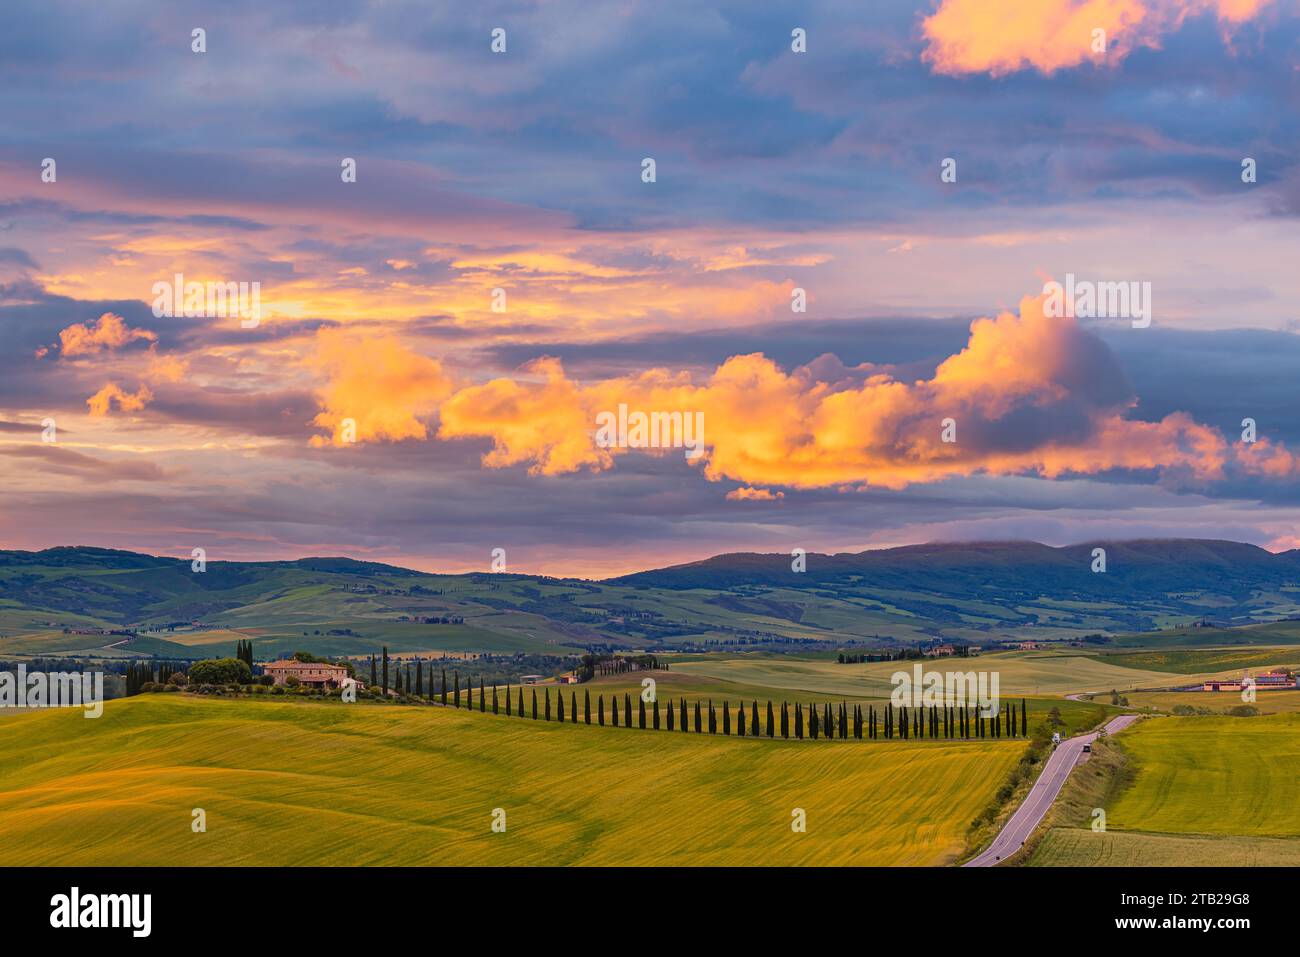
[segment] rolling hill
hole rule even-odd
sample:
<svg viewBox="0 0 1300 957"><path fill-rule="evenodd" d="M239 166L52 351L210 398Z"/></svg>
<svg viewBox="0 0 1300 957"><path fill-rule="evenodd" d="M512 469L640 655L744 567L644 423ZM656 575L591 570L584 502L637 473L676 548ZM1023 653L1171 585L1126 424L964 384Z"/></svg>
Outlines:
<svg viewBox="0 0 1300 957"><path fill-rule="evenodd" d="M63 865L661 865L926 865L946 863L963 851L968 820L987 804L1024 749L1023 741L846 743L824 744L682 735L538 722L444 709L193 698L181 695L147 695L109 702L98 721L64 709L0 716L0 864L48 864L54 852ZM791 832L793 808L807 812L807 833ZM506 811L506 832L491 831L493 808ZM191 831L193 809L205 810L207 832Z"/></svg>
<svg viewBox="0 0 1300 957"><path fill-rule="evenodd" d="M260 653L290 651L305 644L327 654L368 654L386 645L395 652L567 652L588 648L647 648L693 650L790 650L911 644L937 638L983 642L1007 638L1069 639L1096 633L1121 636L1122 644L1205 642L1216 629L1174 630L1195 624L1231 625L1234 632L1217 631L1217 641L1242 641L1242 624L1261 623L1287 633L1287 618L1300 617L1300 551L1274 554L1250 545L1222 541L1162 540L1108 543L1106 573L1092 572L1092 544L1057 548L1029 542L934 544L839 555L808 554L806 572L793 572L788 555L734 554L599 582L512 574L430 574L385 564L329 557L270 562L209 562L202 573L192 572L190 561L101 548L62 547L36 551L0 551L0 654L73 653L97 648L113 654L147 653L180 657L225 653L242 637L253 637Z"/></svg>

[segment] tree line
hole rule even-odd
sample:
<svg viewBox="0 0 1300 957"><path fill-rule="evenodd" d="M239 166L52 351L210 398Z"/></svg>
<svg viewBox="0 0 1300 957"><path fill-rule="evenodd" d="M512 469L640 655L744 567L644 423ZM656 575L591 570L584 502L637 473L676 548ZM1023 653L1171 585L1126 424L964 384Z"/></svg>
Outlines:
<svg viewBox="0 0 1300 957"><path fill-rule="evenodd" d="M838 706L781 702L778 710L770 699L762 711L756 698L747 707L742 700L734 709L726 699L720 703L695 701L691 707L685 697L662 706L658 699L648 702L638 694L634 714L633 695L624 691L622 701L613 693L607 706L604 694L598 694L594 704L589 689L584 689L581 711L581 723L617 726L632 728L716 734L791 739L926 739L972 740L1028 737L1027 704L1023 697L1018 708L1008 700L990 716L971 706L939 705L909 707L849 705L842 701ZM534 685L527 700L524 687L486 687L480 678L476 697L472 680L467 683L463 696L458 672L449 693L444 679L438 696L442 705L537 720L580 723L576 689L570 692L567 709L563 689L557 689L553 704L550 686L545 686L540 700Z"/></svg>

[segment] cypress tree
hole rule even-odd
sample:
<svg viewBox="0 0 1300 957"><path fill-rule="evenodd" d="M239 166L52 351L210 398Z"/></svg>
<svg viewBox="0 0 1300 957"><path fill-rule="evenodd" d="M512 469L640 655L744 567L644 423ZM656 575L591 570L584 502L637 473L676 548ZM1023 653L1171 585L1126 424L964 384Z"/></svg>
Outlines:
<svg viewBox="0 0 1300 957"><path fill-rule="evenodd" d="M571 694L570 717L571 723L578 723L578 713L576 699L576 690Z"/></svg>
<svg viewBox="0 0 1300 957"><path fill-rule="evenodd" d="M535 686L532 690L531 714L532 720L537 720L538 716L538 705Z"/></svg>
<svg viewBox="0 0 1300 957"><path fill-rule="evenodd" d="M683 733L689 733L689 725L687 705L686 699L683 697L680 701L680 726Z"/></svg>
<svg viewBox="0 0 1300 957"><path fill-rule="evenodd" d="M667 722L667 731L671 732L675 730L675 724L674 720L676 711L671 702L665 707Z"/></svg>
<svg viewBox="0 0 1300 957"><path fill-rule="evenodd" d="M549 693L549 687L544 689L545 701L545 712L544 717L546 721L551 721L551 701Z"/></svg>
<svg viewBox="0 0 1300 957"><path fill-rule="evenodd" d="M440 686L441 702L444 707L447 702L447 686L445 672L445 668L441 668L441 681Z"/></svg>
<svg viewBox="0 0 1300 957"><path fill-rule="evenodd" d="M483 678L480 676L479 691L479 709L480 713L484 713L486 710L485 703L484 685Z"/></svg>
<svg viewBox="0 0 1300 957"><path fill-rule="evenodd" d="M388 658L386 646L382 647L382 691L384 696L387 696L389 684L389 671Z"/></svg>
<svg viewBox="0 0 1300 957"><path fill-rule="evenodd" d="M611 722L612 726L617 727L619 726L619 705L616 694L611 693Z"/></svg>
<svg viewBox="0 0 1300 957"><path fill-rule="evenodd" d="M492 713L495 715L499 714L498 693L496 685L494 683L492 697Z"/></svg>
<svg viewBox="0 0 1300 957"><path fill-rule="evenodd" d="M769 738L773 738L775 734L775 727L773 706L770 698L767 703L766 728L766 733Z"/></svg>
<svg viewBox="0 0 1300 957"><path fill-rule="evenodd" d="M512 704L511 687L508 683L505 693L505 712L506 716L512 716Z"/></svg>
<svg viewBox="0 0 1300 957"><path fill-rule="evenodd" d="M597 717L599 726L604 726L605 722L604 717L603 694L598 695L597 710Z"/></svg>
<svg viewBox="0 0 1300 957"><path fill-rule="evenodd" d="M697 700L694 707L694 729L697 734L702 733L702 720L701 709L699 701Z"/></svg>
<svg viewBox="0 0 1300 957"><path fill-rule="evenodd" d="M372 653L370 656L370 686L372 687L378 684L376 669L376 662L375 657Z"/></svg>
<svg viewBox="0 0 1300 957"><path fill-rule="evenodd" d="M653 703L652 710L652 727L655 731L660 729L660 710L659 703L656 697Z"/></svg>
<svg viewBox="0 0 1300 957"><path fill-rule="evenodd" d="M725 698L722 707L722 726L724 735L731 735L730 725L729 702Z"/></svg>
<svg viewBox="0 0 1300 957"><path fill-rule="evenodd" d="M645 701L643 697L639 695L638 698L638 728L642 730L646 729L646 716Z"/></svg>
<svg viewBox="0 0 1300 957"><path fill-rule="evenodd" d="M760 729L759 714L756 699L752 699L752 706L750 724L751 733L755 736L759 736L761 732Z"/></svg>
<svg viewBox="0 0 1300 957"><path fill-rule="evenodd" d="M783 701L781 709L781 736L788 741L789 735L789 716L787 703Z"/></svg>
<svg viewBox="0 0 1300 957"><path fill-rule="evenodd" d="M459 672L458 670L454 672L454 690L453 701L456 708L460 708L460 693Z"/></svg>
<svg viewBox="0 0 1300 957"><path fill-rule="evenodd" d="M833 739L834 733L834 726L832 713L830 703L825 702L822 726L825 735L828 740Z"/></svg>
<svg viewBox="0 0 1300 957"><path fill-rule="evenodd" d="M804 735L804 728L803 709L801 705L797 705L795 709L794 724L794 732L797 740L802 740Z"/></svg>
<svg viewBox="0 0 1300 957"><path fill-rule="evenodd" d="M746 734L746 715L742 700L737 711L737 735L743 738Z"/></svg>
<svg viewBox="0 0 1300 957"><path fill-rule="evenodd" d="M716 734L717 730L717 722L715 710L711 699L708 700L708 734Z"/></svg>
<svg viewBox="0 0 1300 957"><path fill-rule="evenodd" d="M590 725L591 723L591 704L590 700L589 689L584 689L584 718L585 724Z"/></svg>
<svg viewBox="0 0 1300 957"><path fill-rule="evenodd" d="M625 726L629 728L632 726L631 705L630 695L625 692L624 711Z"/></svg>
<svg viewBox="0 0 1300 957"><path fill-rule="evenodd" d="M521 686L518 692L518 706L517 713L519 717L524 718L525 716L525 708L523 687Z"/></svg>
<svg viewBox="0 0 1300 957"><path fill-rule="evenodd" d="M422 662L423 661L417 658L416 679L416 683L415 694L419 696L424 696L423 683Z"/></svg>
<svg viewBox="0 0 1300 957"><path fill-rule="evenodd" d="M557 692L557 715L559 723L564 723L565 719L565 714L563 702L562 692Z"/></svg>
<svg viewBox="0 0 1300 957"><path fill-rule="evenodd" d="M1027 711L1025 698L1022 697L1021 710L1021 718L1020 729L1022 736L1028 736L1027 727Z"/></svg>

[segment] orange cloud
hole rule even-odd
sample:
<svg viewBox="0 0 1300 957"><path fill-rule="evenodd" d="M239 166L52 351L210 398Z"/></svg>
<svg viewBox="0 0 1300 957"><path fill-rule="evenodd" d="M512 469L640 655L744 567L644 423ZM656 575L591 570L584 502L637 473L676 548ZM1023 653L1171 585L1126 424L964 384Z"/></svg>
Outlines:
<svg viewBox="0 0 1300 957"><path fill-rule="evenodd" d="M1115 64L1135 48L1158 46L1162 36L1178 28L1188 16L1211 12L1230 28L1256 16L1272 0L999 0L943 0L936 12L923 21L922 29L927 45L922 57L936 73L949 74L988 73L996 77L1031 67L1048 74L1089 61ZM1094 52L1094 32L1097 28L1105 31L1106 53Z"/></svg>
<svg viewBox="0 0 1300 957"><path fill-rule="evenodd" d="M115 400L119 410L125 412L141 411L155 397L147 384L142 384L134 395L123 390L117 384L109 382L86 401L91 416L107 416Z"/></svg>
<svg viewBox="0 0 1300 957"><path fill-rule="evenodd" d="M92 324L73 324L60 331L61 353L64 357L93 354L103 351L111 351L136 340L156 341L156 334L146 329L133 329L127 326L123 318L107 311Z"/></svg>
<svg viewBox="0 0 1300 957"><path fill-rule="evenodd" d="M427 429L421 417L432 413L453 387L440 362L413 352L393 336L365 337L340 329L321 329L317 335L315 351L307 363L325 375L328 381L317 393L323 409L312 423L331 430L331 437L315 436L311 441L315 446L347 444L351 425L355 442L427 438Z"/></svg>
<svg viewBox="0 0 1300 957"><path fill-rule="evenodd" d="M703 453L697 460L709 479L798 488L877 486L892 488L974 474L1059 476L1122 469L1160 470L1174 478L1204 482L1223 479L1232 463L1276 477L1300 472L1300 463L1283 450L1242 452L1231 447L1219 432L1177 412L1153 423L1126 418L1134 401L1126 379L1106 345L1071 320L1044 316L1043 297L1023 299L1019 312L974 321L966 348L940 364L932 378L908 383L865 366L854 369L823 360L787 373L762 354L731 357L698 386L687 374L660 369L586 385L570 380L557 359L541 359L517 375L456 391L441 405L439 438L488 438L494 444L482 461L489 468L525 464L534 475L608 469L630 449L597 442L597 417L622 405L633 410L703 416ZM738 491L732 499L755 498L761 493Z"/></svg>
<svg viewBox="0 0 1300 957"><path fill-rule="evenodd" d="M152 345L149 352L149 363L144 376L154 381L179 382L189 369L189 360L176 356L159 354Z"/></svg>
<svg viewBox="0 0 1300 957"><path fill-rule="evenodd" d="M784 492L780 491L773 492L769 489L744 486L730 491L725 495L726 500L737 501L772 501L784 498Z"/></svg>

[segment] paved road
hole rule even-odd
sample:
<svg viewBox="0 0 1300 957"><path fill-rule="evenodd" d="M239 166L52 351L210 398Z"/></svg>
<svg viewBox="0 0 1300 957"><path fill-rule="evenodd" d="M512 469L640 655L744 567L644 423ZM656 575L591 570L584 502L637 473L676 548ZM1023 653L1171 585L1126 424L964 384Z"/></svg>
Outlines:
<svg viewBox="0 0 1300 957"><path fill-rule="evenodd" d="M1095 740L1098 733L1093 732L1065 739L1054 749L1028 796L987 849L964 865L968 867L992 866L1016 853L1041 821L1058 795L1068 776L1082 755L1083 746ZM1104 726L1108 735L1118 732L1138 719L1139 715L1128 714L1115 717Z"/></svg>

